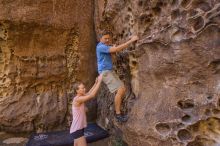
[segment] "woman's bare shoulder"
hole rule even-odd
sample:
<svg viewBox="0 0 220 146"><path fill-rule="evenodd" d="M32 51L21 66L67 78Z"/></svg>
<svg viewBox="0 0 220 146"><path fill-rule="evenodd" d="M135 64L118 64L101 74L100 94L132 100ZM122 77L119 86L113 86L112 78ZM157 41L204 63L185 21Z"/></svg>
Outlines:
<svg viewBox="0 0 220 146"><path fill-rule="evenodd" d="M78 107L81 105L77 100L81 97L79 96L75 96L73 99L72 104L73 106Z"/></svg>

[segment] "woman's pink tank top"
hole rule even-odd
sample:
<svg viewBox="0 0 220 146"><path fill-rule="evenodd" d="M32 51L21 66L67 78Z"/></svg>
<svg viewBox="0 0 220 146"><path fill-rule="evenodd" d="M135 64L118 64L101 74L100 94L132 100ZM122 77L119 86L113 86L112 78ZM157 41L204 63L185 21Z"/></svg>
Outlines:
<svg viewBox="0 0 220 146"><path fill-rule="evenodd" d="M72 123L70 129L70 133L72 133L78 130L85 128L87 126L86 115L85 110L85 106L83 102L79 107L77 107L72 104L72 117L73 115ZM72 100L74 100L79 97L76 97Z"/></svg>

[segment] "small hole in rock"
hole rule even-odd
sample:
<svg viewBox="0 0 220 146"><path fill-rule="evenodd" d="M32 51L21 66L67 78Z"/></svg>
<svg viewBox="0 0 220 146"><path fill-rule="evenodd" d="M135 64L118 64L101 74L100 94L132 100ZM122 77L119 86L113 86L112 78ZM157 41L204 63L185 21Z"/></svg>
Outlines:
<svg viewBox="0 0 220 146"><path fill-rule="evenodd" d="M190 11L188 12L190 17L196 15L198 12L193 9L192 10L188 10Z"/></svg>
<svg viewBox="0 0 220 146"><path fill-rule="evenodd" d="M202 28L204 24L204 21L202 17L199 17L195 19L194 26L193 25L194 30L198 30Z"/></svg>
<svg viewBox="0 0 220 146"><path fill-rule="evenodd" d="M190 4L191 0L182 0L181 5L181 6L185 8Z"/></svg>
<svg viewBox="0 0 220 146"><path fill-rule="evenodd" d="M185 129L180 129L182 130L178 131L177 135L180 140L183 141L190 140L192 137L191 133L187 130Z"/></svg>
<svg viewBox="0 0 220 146"><path fill-rule="evenodd" d="M159 7L156 7L152 8L152 9L155 15L157 15L161 12L161 8Z"/></svg>
<svg viewBox="0 0 220 146"><path fill-rule="evenodd" d="M210 116L211 114L211 110L210 109L206 109L205 111L205 115Z"/></svg>
<svg viewBox="0 0 220 146"><path fill-rule="evenodd" d="M125 17L125 21L129 21L130 17L130 15L128 15Z"/></svg>
<svg viewBox="0 0 220 146"><path fill-rule="evenodd" d="M155 128L156 128L156 129L160 134L165 135L169 133L170 131L170 126L168 124L164 123L161 123L157 124Z"/></svg>
<svg viewBox="0 0 220 146"><path fill-rule="evenodd" d="M177 103L178 107L180 107L182 109L192 109L194 106L193 100L189 99L185 100L182 100Z"/></svg>
<svg viewBox="0 0 220 146"><path fill-rule="evenodd" d="M132 61L132 65L135 66L137 65L137 61Z"/></svg>
<svg viewBox="0 0 220 146"><path fill-rule="evenodd" d="M181 12L177 9L178 10L173 10L171 14L171 19L175 19L179 17L180 13Z"/></svg>
<svg viewBox="0 0 220 146"><path fill-rule="evenodd" d="M191 120L191 116L187 115L186 115L182 117L182 121L185 122L190 122Z"/></svg>
<svg viewBox="0 0 220 146"><path fill-rule="evenodd" d="M167 4L161 1L158 1L156 5L156 7L161 7L166 5Z"/></svg>
<svg viewBox="0 0 220 146"><path fill-rule="evenodd" d="M220 114L220 110L215 108L215 109L212 110L214 114Z"/></svg>
<svg viewBox="0 0 220 146"><path fill-rule="evenodd" d="M140 22L143 22L147 17L147 15L146 14L142 14L139 18Z"/></svg>
<svg viewBox="0 0 220 146"><path fill-rule="evenodd" d="M209 100L213 99L213 96L207 96L208 101Z"/></svg>
<svg viewBox="0 0 220 146"><path fill-rule="evenodd" d="M140 6L144 5L143 4L143 1L139 1L138 4Z"/></svg>

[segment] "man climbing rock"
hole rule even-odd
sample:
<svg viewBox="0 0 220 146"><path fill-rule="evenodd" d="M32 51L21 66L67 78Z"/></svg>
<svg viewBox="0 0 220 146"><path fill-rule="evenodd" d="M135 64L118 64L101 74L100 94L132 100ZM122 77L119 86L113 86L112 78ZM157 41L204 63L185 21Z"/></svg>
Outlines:
<svg viewBox="0 0 220 146"><path fill-rule="evenodd" d="M99 74L103 73L103 81L107 86L111 93L117 92L116 93L114 100L115 106L115 118L120 122L125 122L129 119L128 118L127 116L122 114L120 110L122 101L122 98L125 94L126 89L123 82L122 82L113 70L113 65L111 55L111 53L114 53L119 52L123 50L129 46L131 44L139 39L138 36L132 36L130 40L120 45L116 46L111 46L111 33L107 31L103 31L100 35L100 41L97 46L96 48L97 62L98 66L98 70Z"/></svg>

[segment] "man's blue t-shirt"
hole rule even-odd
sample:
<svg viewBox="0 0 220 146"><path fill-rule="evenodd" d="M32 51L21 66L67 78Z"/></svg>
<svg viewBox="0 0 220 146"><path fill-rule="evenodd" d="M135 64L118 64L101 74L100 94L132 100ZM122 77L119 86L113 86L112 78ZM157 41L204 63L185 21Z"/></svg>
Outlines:
<svg viewBox="0 0 220 146"><path fill-rule="evenodd" d="M111 47L112 46L108 46L103 43L100 42L100 44L99 42L96 48L97 61L98 67L98 72L100 73L105 70L112 70L112 65L113 67L112 62L111 55L109 51L109 50Z"/></svg>

